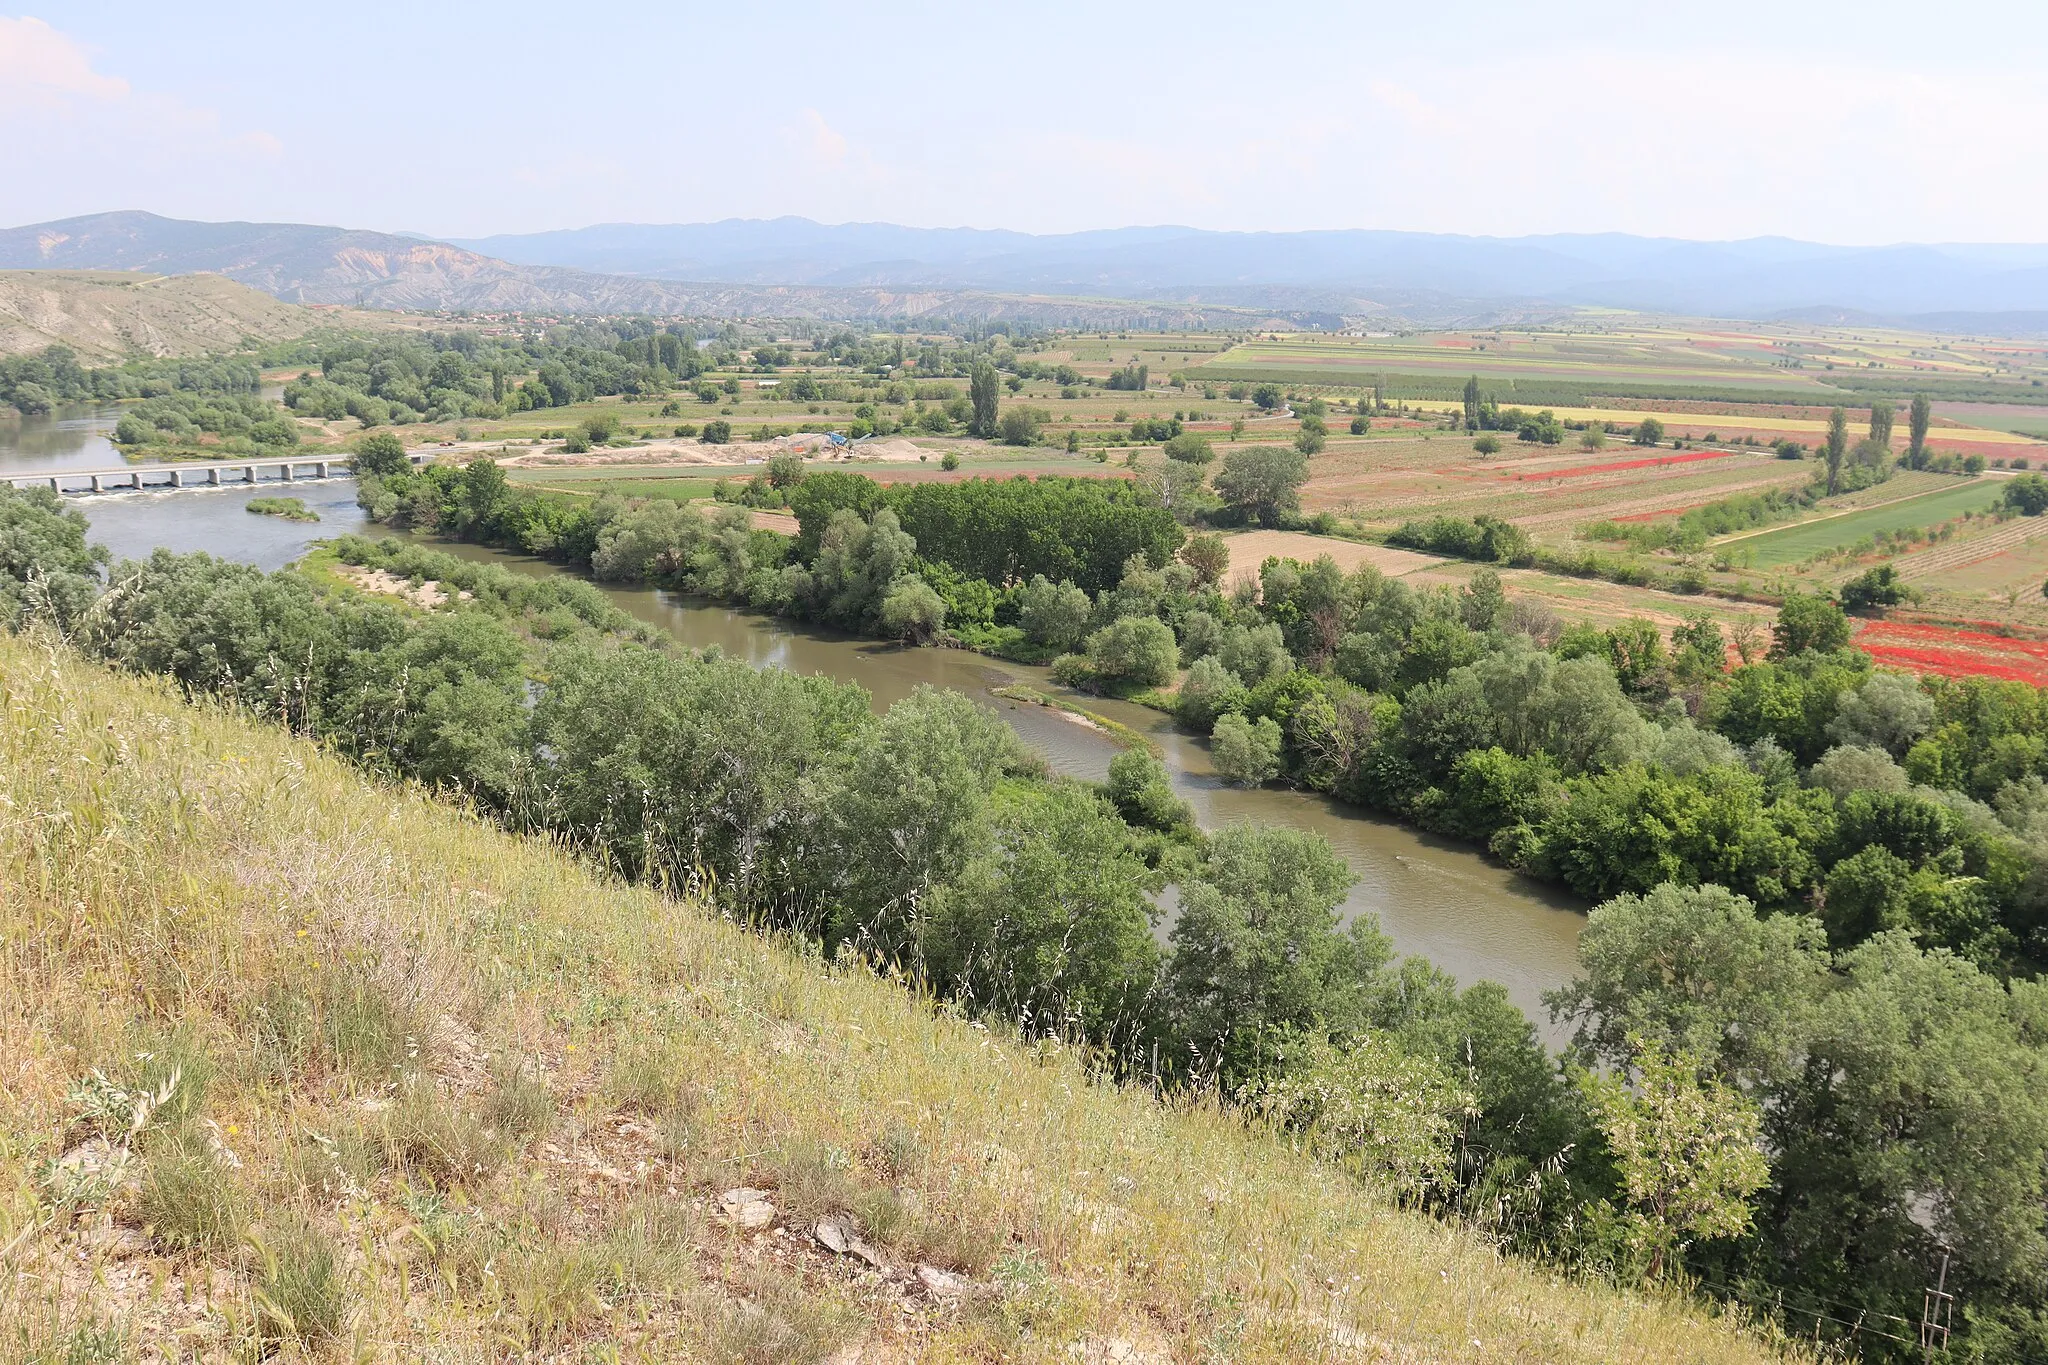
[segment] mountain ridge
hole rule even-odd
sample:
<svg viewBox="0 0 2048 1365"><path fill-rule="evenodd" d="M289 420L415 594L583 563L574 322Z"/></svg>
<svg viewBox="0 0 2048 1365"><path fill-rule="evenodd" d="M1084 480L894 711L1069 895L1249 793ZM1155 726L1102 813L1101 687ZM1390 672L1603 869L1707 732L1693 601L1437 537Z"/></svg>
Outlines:
<svg viewBox="0 0 2048 1365"><path fill-rule="evenodd" d="M2048 309L2048 245L1954 244L1839 247L1772 237L1713 243L1606 233L1506 238L1368 230L1230 233L1164 225L1039 236L998 229L924 229L885 224L822 224L796 217L672 225L607 224L556 232L449 240L315 224L188 221L131 209L0 230L0 270L87 269L220 274L289 302L424 311L804 317L821 320L1007 320L1046 326L1169 328L1336 328L1366 324L1435 328L1552 322L1590 306L1681 316L1771 319L1834 312L1948 330L2037 332Z"/></svg>

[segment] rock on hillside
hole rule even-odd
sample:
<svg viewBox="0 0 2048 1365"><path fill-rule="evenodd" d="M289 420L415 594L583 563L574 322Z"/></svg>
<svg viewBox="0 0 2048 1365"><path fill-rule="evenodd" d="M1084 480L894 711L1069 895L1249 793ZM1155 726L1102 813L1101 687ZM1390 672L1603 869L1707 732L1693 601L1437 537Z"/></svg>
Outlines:
<svg viewBox="0 0 2048 1365"><path fill-rule="evenodd" d="M67 345L89 360L120 360L138 355L169 356L201 354L286 339L303 334L319 322L318 314L217 275L168 276L135 273L42 270L38 271L0 271L0 355L39 350L56 342Z"/></svg>

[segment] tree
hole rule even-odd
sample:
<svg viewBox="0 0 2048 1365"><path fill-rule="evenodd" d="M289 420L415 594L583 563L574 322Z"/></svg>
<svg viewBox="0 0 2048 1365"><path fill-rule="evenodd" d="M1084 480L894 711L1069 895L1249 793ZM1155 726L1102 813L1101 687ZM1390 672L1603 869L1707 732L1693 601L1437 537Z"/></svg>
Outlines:
<svg viewBox="0 0 2048 1365"><path fill-rule="evenodd" d="M1248 694L1240 679L1213 657L1201 657L1191 665L1177 694L1176 716L1183 725L1198 732L1210 732L1220 714L1243 709Z"/></svg>
<svg viewBox="0 0 2048 1365"><path fill-rule="evenodd" d="M1784 598L1773 628L1773 643L1768 657L1775 660L1790 658L1808 650L1825 653L1844 648L1850 640L1849 625L1841 607L1825 596L1794 591Z"/></svg>
<svg viewBox="0 0 2048 1365"><path fill-rule="evenodd" d="M358 476L369 475L385 478L409 472L412 467L403 443L395 434L379 432L359 437L352 446L354 454L353 466Z"/></svg>
<svg viewBox="0 0 2048 1365"><path fill-rule="evenodd" d="M1039 415L1030 408L1013 406L1001 416L998 426L1000 437L1004 444L1016 446L1029 446L1037 443L1039 431Z"/></svg>
<svg viewBox="0 0 2048 1365"><path fill-rule="evenodd" d="M1463 417L1465 428L1468 432L1478 430L1481 404L1481 393L1478 377L1475 375L1468 378L1463 388Z"/></svg>
<svg viewBox="0 0 2048 1365"><path fill-rule="evenodd" d="M918 644L927 641L943 627L947 609L939 594L923 578L913 574L905 574L892 583L882 601L880 612L881 623L891 636L909 643Z"/></svg>
<svg viewBox="0 0 2048 1365"><path fill-rule="evenodd" d="M935 985L972 1008L1008 1019L1029 1035L1067 1036L1114 1048L1142 1030L1162 956L1151 931L1150 871L1135 854L1129 832L1113 810L1080 783L1000 788L991 808L991 839L955 880L936 891L920 943Z"/></svg>
<svg viewBox="0 0 2048 1365"><path fill-rule="evenodd" d="M1913 591L1909 585L1898 577L1896 567L1890 563L1872 567L1840 587L1840 603L1846 612L1861 612L1895 605L1911 599ZM2043 483L2043 499L2048 501L2048 483Z"/></svg>
<svg viewBox="0 0 2048 1365"><path fill-rule="evenodd" d="M1303 430L1296 435L1293 448L1306 458L1320 453L1325 448L1326 438L1322 433L1311 430Z"/></svg>
<svg viewBox="0 0 2048 1365"><path fill-rule="evenodd" d="M1474 451L1485 457L1499 452L1502 447L1499 439L1491 434L1485 434L1476 438L1473 443Z"/></svg>
<svg viewBox="0 0 2048 1365"><path fill-rule="evenodd" d="M1835 717L1826 725L1826 734L1840 745L1878 748L1896 757L1903 757L1914 741L1934 726L1936 704L1913 677L1900 673L1875 672L1856 689L1838 694Z"/></svg>
<svg viewBox="0 0 2048 1365"><path fill-rule="evenodd" d="M767 480L771 487L780 490L791 489L802 481L806 474L803 455L792 451L778 454L769 459L766 469Z"/></svg>
<svg viewBox="0 0 2048 1365"><path fill-rule="evenodd" d="M1637 446L1652 446L1660 444L1664 438L1665 428L1659 419L1647 416L1638 420L1633 430L1632 440Z"/></svg>
<svg viewBox="0 0 2048 1365"><path fill-rule="evenodd" d="M1322 837L1293 828L1234 825L1215 833L1200 865L1183 882L1180 914L1171 932L1165 991L1186 1068L1197 1077L1214 1077L1227 1091L1272 1072L1287 1054L1287 1045L1320 1037L1342 1039L1362 1031L1375 978L1390 954L1390 946L1369 915L1340 930L1335 912L1354 878Z"/></svg>
<svg viewBox="0 0 2048 1365"><path fill-rule="evenodd" d="M1122 750L1111 760L1105 789L1108 797L1123 819L1135 826L1172 834L1190 834L1195 828L1195 817L1191 806L1174 794L1164 766L1146 750L1136 748Z"/></svg>
<svg viewBox="0 0 2048 1365"><path fill-rule="evenodd" d="M1168 459L1199 465L1206 465L1215 458L1213 447L1207 438L1192 432L1183 432L1166 440L1163 450Z"/></svg>
<svg viewBox="0 0 2048 1365"><path fill-rule="evenodd" d="M1229 567L1230 553L1228 545L1222 536L1214 533L1203 533L1191 537L1179 552L1181 559L1196 571L1196 587L1208 587L1220 584Z"/></svg>
<svg viewBox="0 0 2048 1365"><path fill-rule="evenodd" d="M1868 427L1868 439L1882 450L1888 452L1891 444L1894 419L1894 410L1890 402L1878 398L1871 403Z"/></svg>
<svg viewBox="0 0 2048 1365"><path fill-rule="evenodd" d="M2025 473L2012 478L2003 490L2002 501L2008 507L2024 516L2037 516L2048 509L2048 480L2039 474Z"/></svg>
<svg viewBox="0 0 2048 1365"><path fill-rule="evenodd" d="M1147 687L1162 686L1171 681L1178 668L1177 648L1171 628L1151 615L1119 618L1087 638L1087 658L1095 675L1100 681Z"/></svg>
<svg viewBox="0 0 2048 1365"><path fill-rule="evenodd" d="M1277 384L1263 383L1253 387L1250 393L1250 401L1262 411L1270 411L1279 408L1283 401L1283 393Z"/></svg>
<svg viewBox="0 0 2048 1365"><path fill-rule="evenodd" d="M1769 1179L1768 1161L1760 1145L1761 1115L1756 1104L1704 1071L1698 1060L1682 1052L1668 1052L1656 1042L1631 1038L1636 1082L1633 1090L1618 1079L1588 1077L1586 1083L1597 1121L1616 1163L1629 1209L1631 1240L1648 1253L1647 1278L1661 1279L1667 1260L1692 1237L1731 1239L1749 1231L1754 1213L1750 1201Z"/></svg>
<svg viewBox="0 0 2048 1365"><path fill-rule="evenodd" d="M1792 1067L1806 1012L1825 985L1828 964L1820 927L1810 918L1793 915L1759 917L1752 902L1716 884L1690 888L1662 884L1647 893L1617 896L1591 910L1579 946L1580 976L1544 998L1554 1019L1574 1024L1573 1048L1584 1061L1626 1067L1644 1042L1689 1055L1725 1079L1753 1086Z"/></svg>
<svg viewBox="0 0 2048 1365"><path fill-rule="evenodd" d="M1931 403L1925 394L1913 397L1909 412L1909 442L1908 463L1914 469L1923 468L1927 461L1926 439L1931 422Z"/></svg>
<svg viewBox="0 0 2048 1365"><path fill-rule="evenodd" d="M1364 436L1370 431L1370 419L1362 413L1360 415L1354 416L1349 424L1350 433L1355 436Z"/></svg>
<svg viewBox="0 0 2048 1365"><path fill-rule="evenodd" d="M998 408L1000 388L1000 377L994 365L985 358L976 362L971 372L970 383L971 416L967 434L986 439L994 439L1000 430Z"/></svg>
<svg viewBox="0 0 2048 1365"><path fill-rule="evenodd" d="M0 483L0 628L17 629L28 615L47 614L60 627L69 631L99 595L101 574L108 556L105 547L87 544L87 518L74 507L66 507L57 493L47 488L20 490Z"/></svg>
<svg viewBox="0 0 2048 1365"><path fill-rule="evenodd" d="M711 444L725 444L730 442L732 431L730 422L723 420L713 420L704 425L700 434L700 443Z"/></svg>
<svg viewBox="0 0 2048 1365"><path fill-rule="evenodd" d="M885 961L905 961L917 948L921 923L934 890L958 879L970 860L984 850L989 832L985 806L1000 777L1016 760L1019 746L1013 731L961 692L922 686L894 705L863 738L859 750L826 805L832 826L830 863L837 871L831 921L825 926L828 954L844 941Z"/></svg>
<svg viewBox="0 0 2048 1365"><path fill-rule="evenodd" d="M1726 644L1720 625L1709 612L1699 611L1686 614L1682 624L1672 630L1673 669L1682 682L1693 682L1721 674L1726 668Z"/></svg>
<svg viewBox="0 0 2048 1365"><path fill-rule="evenodd" d="M1840 492L1840 474L1849 446L1846 408L1838 406L1831 410L1828 434L1823 446L1823 455L1827 468L1826 491L1829 496Z"/></svg>
<svg viewBox="0 0 2048 1365"><path fill-rule="evenodd" d="M1269 446L1254 446L1227 453L1214 487L1228 505L1270 527L1299 509L1299 488L1308 478L1307 457L1298 450Z"/></svg>
<svg viewBox="0 0 2048 1365"><path fill-rule="evenodd" d="M1270 717L1260 717L1254 723L1237 713L1225 713L1215 720L1212 735L1212 756L1218 774L1234 786L1257 787L1279 775L1282 734L1276 722Z"/></svg>
<svg viewBox="0 0 2048 1365"><path fill-rule="evenodd" d="M1905 932L1895 930L1839 956L1834 987L1824 995L1805 1038L1796 1078L1776 1090L1765 1129L1774 1151L1774 1223L1766 1240L1793 1286L1884 1311L1915 1314L1946 1253L1953 1255L1955 1276L1980 1277L1990 1301L2033 1296L2048 1255L2042 1216L2048 1137L2048 1082L2038 1038L2039 990L2020 982L2009 988L1949 952L1920 949Z"/></svg>
<svg viewBox="0 0 2048 1365"><path fill-rule="evenodd" d="M1088 595L1067 580L1055 585L1042 575L1035 576L1018 591L1019 624L1031 642L1057 650L1067 650L1079 641L1086 631L1092 610Z"/></svg>
<svg viewBox="0 0 2048 1365"><path fill-rule="evenodd" d="M1596 423L1589 423L1581 433L1580 442L1583 449L1590 451L1596 451L1604 448L1606 441L1606 434L1603 428Z"/></svg>

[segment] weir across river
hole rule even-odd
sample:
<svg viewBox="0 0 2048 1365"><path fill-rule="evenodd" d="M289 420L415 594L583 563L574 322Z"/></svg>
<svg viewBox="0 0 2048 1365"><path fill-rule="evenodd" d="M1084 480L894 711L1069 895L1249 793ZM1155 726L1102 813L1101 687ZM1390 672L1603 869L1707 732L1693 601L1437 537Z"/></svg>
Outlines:
<svg viewBox="0 0 2048 1365"><path fill-rule="evenodd" d="M6 469L0 477L16 488L45 486L61 494L88 494L140 490L166 490L214 486L288 483L310 479L353 477L352 461L345 455L326 457L245 458L215 462L187 462L163 465L131 465L100 469L56 468L44 470ZM414 464L425 463L426 455L412 456Z"/></svg>

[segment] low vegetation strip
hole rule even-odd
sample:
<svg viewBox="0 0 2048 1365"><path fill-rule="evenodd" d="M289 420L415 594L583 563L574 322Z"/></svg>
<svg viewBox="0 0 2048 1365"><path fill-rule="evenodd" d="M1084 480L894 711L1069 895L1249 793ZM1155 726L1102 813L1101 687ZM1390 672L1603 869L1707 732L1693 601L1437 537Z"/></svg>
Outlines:
<svg viewBox="0 0 2048 1365"><path fill-rule="evenodd" d="M1656 457L1648 457L1555 469L1544 469L1524 471L1503 471L1496 476L1507 480L1526 481L1577 477L1730 458L1738 452L1710 450L1688 452Z"/></svg>
<svg viewBox="0 0 2048 1365"><path fill-rule="evenodd" d="M754 937L690 905L594 876L559 847L514 837L408 789L372 784L310 744L77 661L45 640L0 638L0 1040L10 1071L0 1122L0 1352L27 1359L113 1359L174 1338L197 1358L333 1356L744 1361L862 1359L1757 1361L1769 1354L1730 1325L1665 1299L1577 1284L1501 1256L1482 1238L1388 1206L1352 1179L1205 1105L1163 1106L1144 1092L1099 1084L1056 1045L1025 1046L922 1005L897 985Z"/></svg>

